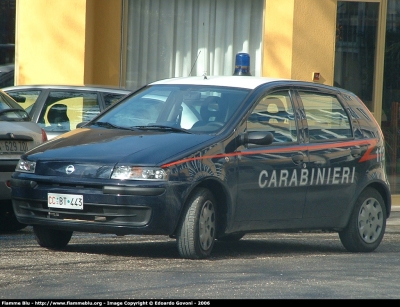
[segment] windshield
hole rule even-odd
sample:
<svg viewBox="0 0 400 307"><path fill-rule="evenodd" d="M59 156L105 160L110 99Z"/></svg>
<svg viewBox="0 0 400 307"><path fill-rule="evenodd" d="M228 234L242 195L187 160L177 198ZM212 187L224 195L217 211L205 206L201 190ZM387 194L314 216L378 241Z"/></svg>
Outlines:
<svg viewBox="0 0 400 307"><path fill-rule="evenodd" d="M183 131L195 133L214 133L220 130L230 119L248 93L249 89L240 89L227 87L182 85L153 85L145 88L133 96L126 99L99 117L93 124L104 127L116 127L124 129L174 129L174 131Z"/></svg>

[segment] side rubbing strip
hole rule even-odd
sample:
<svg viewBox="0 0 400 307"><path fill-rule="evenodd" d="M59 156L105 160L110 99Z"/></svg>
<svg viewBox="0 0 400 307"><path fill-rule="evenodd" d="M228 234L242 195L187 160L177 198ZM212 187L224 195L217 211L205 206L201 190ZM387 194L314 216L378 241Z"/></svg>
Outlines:
<svg viewBox="0 0 400 307"><path fill-rule="evenodd" d="M103 193L106 194L110 194L129 195L133 195L152 196L160 195L166 190L163 188L149 188L129 187L124 187L108 186L104 186L103 189Z"/></svg>

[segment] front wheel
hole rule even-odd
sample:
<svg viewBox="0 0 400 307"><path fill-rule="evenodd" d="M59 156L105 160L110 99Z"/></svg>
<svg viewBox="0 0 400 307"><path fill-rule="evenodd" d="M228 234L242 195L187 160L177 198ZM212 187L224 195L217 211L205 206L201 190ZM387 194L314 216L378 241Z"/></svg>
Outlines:
<svg viewBox="0 0 400 307"><path fill-rule="evenodd" d="M37 243L42 247L53 249L60 249L65 247L69 242L72 236L72 231L57 230L42 226L34 225L33 230Z"/></svg>
<svg viewBox="0 0 400 307"><path fill-rule="evenodd" d="M382 240L385 232L387 214L385 204L380 194L374 188L366 188L360 195L356 202L347 226L344 230L339 232L340 239L344 247L351 252L370 252L376 249Z"/></svg>
<svg viewBox="0 0 400 307"><path fill-rule="evenodd" d="M177 234L177 244L179 253L183 258L196 259L205 258L209 256L212 250L215 241L216 233L216 202L210 191L204 188L198 188L189 200L184 212L183 218L180 224Z"/></svg>

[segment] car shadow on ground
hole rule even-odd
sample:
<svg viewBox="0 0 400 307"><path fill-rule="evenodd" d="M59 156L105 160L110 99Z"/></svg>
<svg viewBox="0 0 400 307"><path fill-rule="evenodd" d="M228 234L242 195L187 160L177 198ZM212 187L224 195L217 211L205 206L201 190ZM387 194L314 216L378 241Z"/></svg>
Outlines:
<svg viewBox="0 0 400 307"><path fill-rule="evenodd" d="M340 241L336 233L324 233L314 234L294 233L284 234L281 233L277 234L267 234L247 235L239 241L226 242L216 240L211 256L206 260L219 260L229 258L279 257L291 257L295 254L301 254L303 255L321 253L328 254L347 253ZM102 237L93 242L93 235L74 235L69 244L61 251L75 253L84 253L108 255L112 256L135 257L163 258L170 259L181 258L178 252L175 240L164 236L130 236L120 237L108 235L97 235Z"/></svg>
<svg viewBox="0 0 400 307"><path fill-rule="evenodd" d="M238 241L216 241L211 256L205 260L219 260L240 258L247 259L262 257L292 257L296 255L314 255L325 254L329 255L349 253L341 244L338 234L334 232L297 232L281 233L269 232L257 234L248 234ZM168 259L182 259L179 255L175 239L166 236L138 235L117 236L112 234L99 234L75 232L69 243L64 249L57 250L53 252L78 253L139 258ZM31 241L30 247L35 246L41 248L37 244L31 226L14 232L0 232L0 239L4 237L8 240L18 240ZM400 246L388 249L389 243L397 234L391 234L387 233L377 250L372 253L389 252L400 253Z"/></svg>

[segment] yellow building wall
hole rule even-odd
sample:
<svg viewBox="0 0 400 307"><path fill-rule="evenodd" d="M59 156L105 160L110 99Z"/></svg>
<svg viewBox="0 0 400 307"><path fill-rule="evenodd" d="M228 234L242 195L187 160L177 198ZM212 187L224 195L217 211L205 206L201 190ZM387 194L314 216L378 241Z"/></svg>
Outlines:
<svg viewBox="0 0 400 307"><path fill-rule="evenodd" d="M61 84L82 84L84 80L84 69L86 10L86 1L78 0L61 1L59 0L17 0L16 39L16 84L48 83Z"/></svg>
<svg viewBox="0 0 400 307"><path fill-rule="evenodd" d="M121 45L122 31L122 1L118 0L88 0L88 20L90 19L89 25L86 30L86 34L90 41L88 41L86 46L87 50L85 57L86 65L90 64L86 69L85 80L85 84L90 84L118 86L120 82Z"/></svg>
<svg viewBox="0 0 400 307"><path fill-rule="evenodd" d="M31 84L61 84L82 85L86 84L113 85L119 85L119 75L121 27L121 1L97 0L17 0L16 39L16 85Z"/></svg>
<svg viewBox="0 0 400 307"><path fill-rule="evenodd" d="M16 84L46 83L88 85L92 84L117 86L120 84L121 42L122 0L17 0L16 41ZM333 84L335 36L336 0L266 0L263 46L263 75L312 81L312 73L318 71L321 75L320 83Z"/></svg>
<svg viewBox="0 0 400 307"><path fill-rule="evenodd" d="M320 72L320 77L319 83L333 85L334 71L336 9L337 0L266 0L265 7L265 19L263 41L263 75L277 77L311 81L314 72Z"/></svg>

